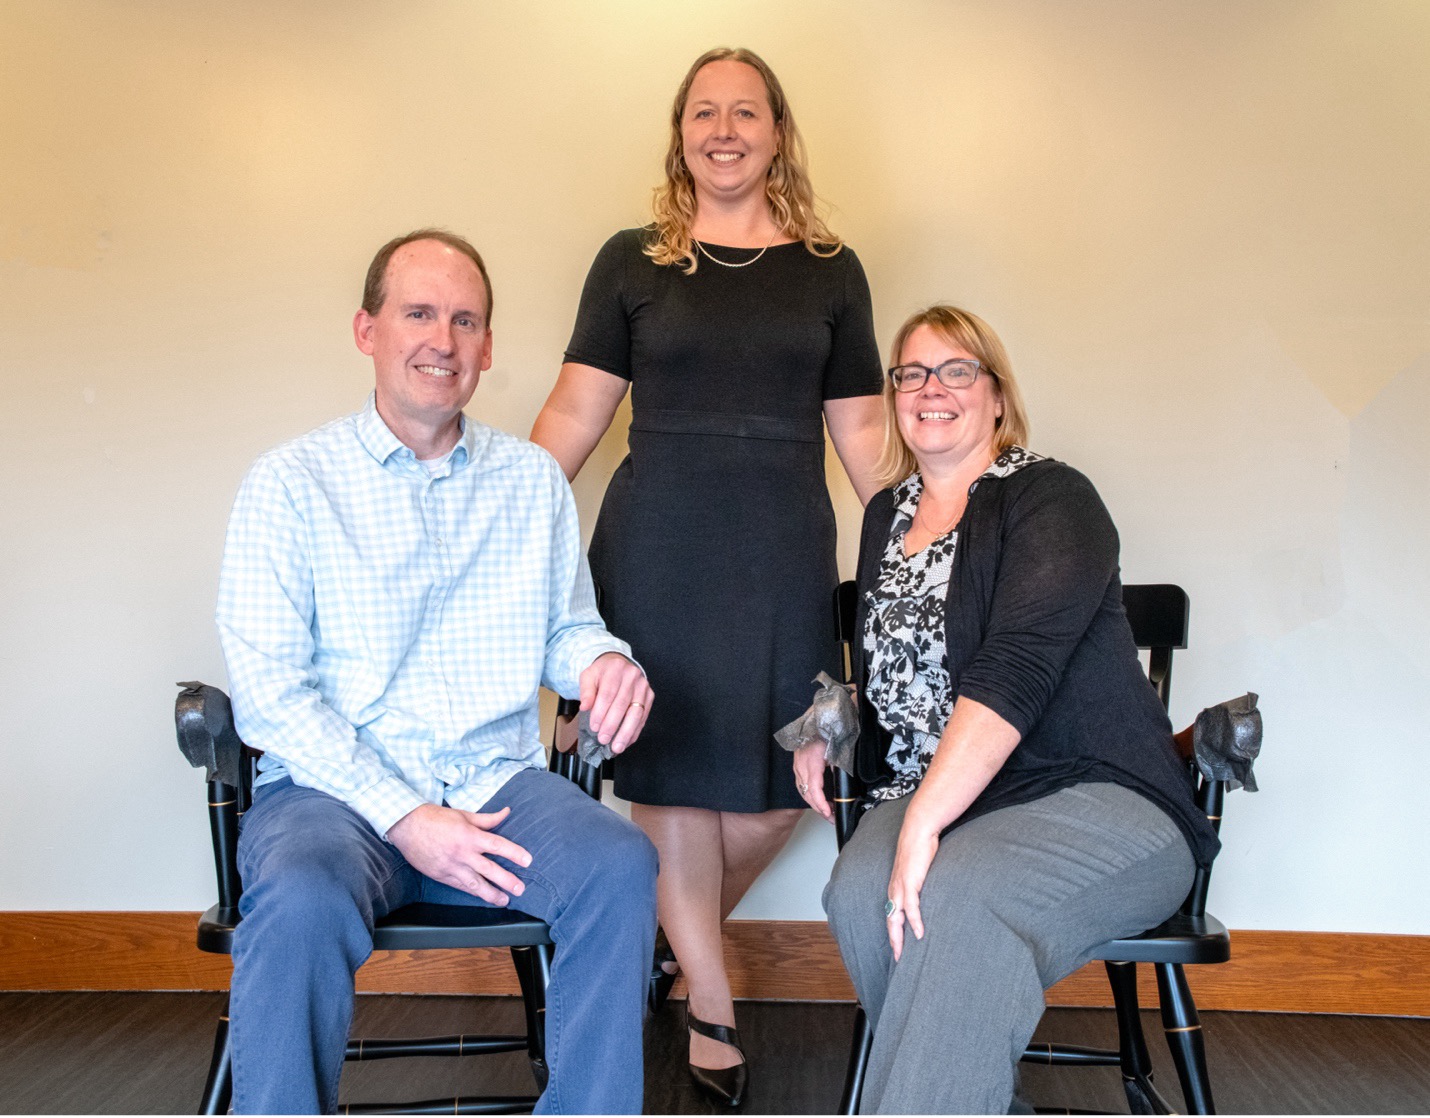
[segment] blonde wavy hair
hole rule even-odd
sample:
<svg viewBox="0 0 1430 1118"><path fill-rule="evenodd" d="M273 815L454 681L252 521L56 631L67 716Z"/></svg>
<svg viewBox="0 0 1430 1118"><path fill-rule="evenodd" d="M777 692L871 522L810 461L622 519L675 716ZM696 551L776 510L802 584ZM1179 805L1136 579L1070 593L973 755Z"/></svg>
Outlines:
<svg viewBox="0 0 1430 1118"><path fill-rule="evenodd" d="M697 210L694 181L683 154L682 122L691 86L697 73L709 63L730 60L751 66L761 75L780 136L764 189L779 233L802 241L812 254L831 257L841 251L842 241L830 231L816 211L816 200L809 177L804 144L779 81L768 65L754 52L741 48L716 48L703 53L690 67L675 96L670 119L670 138L665 163L666 181L653 191L653 235L643 251L659 265L682 264L685 274L694 274L699 263L691 229Z"/></svg>
<svg viewBox="0 0 1430 1118"><path fill-rule="evenodd" d="M991 377L1002 400L1002 414L995 420L994 449L997 455L1015 445L1026 445L1029 435L1029 423L1025 406L1005 348L995 331L983 320L971 312L945 304L938 304L916 312L898 329L891 347L890 366L899 365L904 345L919 326L928 326L945 341L966 351L980 362L980 375ZM884 379L883 394L885 428L883 449L875 468L876 477L881 487L890 487L902 481L917 469L917 462L898 425L892 380L886 375Z"/></svg>

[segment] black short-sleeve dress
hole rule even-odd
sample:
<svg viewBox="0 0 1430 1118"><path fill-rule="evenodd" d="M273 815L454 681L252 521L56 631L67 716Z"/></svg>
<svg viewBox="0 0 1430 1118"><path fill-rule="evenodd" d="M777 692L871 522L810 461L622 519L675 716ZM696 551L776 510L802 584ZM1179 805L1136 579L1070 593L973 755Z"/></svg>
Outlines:
<svg viewBox="0 0 1430 1118"><path fill-rule="evenodd" d="M601 249L587 277L566 361L589 365L632 381L629 453L610 481L593 535L590 557L607 627L632 645L656 696L639 741L615 761L615 791L632 802L743 812L805 806L795 789L790 755L775 744L772 733L808 707L818 671L837 672L832 596L837 580L834 516L825 481L823 401L880 392L881 374L867 283L857 257L847 247L830 257L815 256L801 243L773 246L747 267L723 267L703 258L695 274L656 264L642 252L648 229L616 233ZM733 263L752 258L753 250L706 245L713 254Z"/></svg>

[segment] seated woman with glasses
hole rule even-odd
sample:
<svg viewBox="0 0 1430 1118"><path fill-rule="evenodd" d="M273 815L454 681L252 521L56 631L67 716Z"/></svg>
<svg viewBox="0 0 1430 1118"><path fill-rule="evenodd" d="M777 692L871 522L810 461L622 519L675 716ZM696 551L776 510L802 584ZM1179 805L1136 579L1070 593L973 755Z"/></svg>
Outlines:
<svg viewBox="0 0 1430 1118"><path fill-rule="evenodd" d="M824 898L832 930L875 1033L860 1109L866 1113L1007 1113L1014 1092L1016 1063L1042 1014L1044 989L1084 964L1097 944L1152 927L1173 913L1219 845L1194 803L1189 775L1176 757L1168 717L1143 671L1122 604L1116 529L1090 481L1067 465L1024 449L1028 423L1002 342L981 318L953 307L935 306L910 318L898 332L885 390L886 446L881 468L885 488L867 506L860 548L854 660L861 723L857 762L871 805L838 860ZM823 747L817 743L795 755L796 782L812 807L831 818L823 790Z"/></svg>

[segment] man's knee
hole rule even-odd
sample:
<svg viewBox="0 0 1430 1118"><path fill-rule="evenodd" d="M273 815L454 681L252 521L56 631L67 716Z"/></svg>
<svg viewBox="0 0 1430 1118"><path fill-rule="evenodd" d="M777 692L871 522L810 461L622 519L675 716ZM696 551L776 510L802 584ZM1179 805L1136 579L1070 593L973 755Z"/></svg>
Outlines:
<svg viewBox="0 0 1430 1118"><path fill-rule="evenodd" d="M580 882L569 898L580 923L591 922L616 930L617 935L624 937L648 926L653 934L655 920L658 859L654 846L640 829L608 808L593 805L602 816L584 820L580 829L581 841L569 856L581 860L573 867Z"/></svg>
<svg viewBox="0 0 1430 1118"><path fill-rule="evenodd" d="M241 903L244 918L237 931L239 942L278 942L296 954L336 947L346 955L364 957L371 949L371 931L374 919L372 899L354 886L352 881L315 857L296 857L271 864L262 878L246 886Z"/></svg>
<svg viewBox="0 0 1430 1118"><path fill-rule="evenodd" d="M289 789L280 801L257 805L246 822L240 844L240 864L243 880L241 939L275 933L294 945L339 940L352 952L369 947L376 895L391 875L392 866L385 864L380 846L361 819L331 797L305 789Z"/></svg>
<svg viewBox="0 0 1430 1118"><path fill-rule="evenodd" d="M616 889L631 897L648 897L654 904L655 884L659 868L658 854L653 843L637 826L613 812L608 812L612 817L603 827L602 844L597 854L595 872L605 887Z"/></svg>

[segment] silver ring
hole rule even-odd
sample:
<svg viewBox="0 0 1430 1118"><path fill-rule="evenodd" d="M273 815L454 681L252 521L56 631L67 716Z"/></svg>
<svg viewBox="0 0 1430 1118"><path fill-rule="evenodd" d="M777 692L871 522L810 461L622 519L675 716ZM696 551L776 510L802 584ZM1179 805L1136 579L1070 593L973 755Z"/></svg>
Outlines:
<svg viewBox="0 0 1430 1118"><path fill-rule="evenodd" d="M801 795L806 795L808 792L808 783L799 783L797 787Z"/></svg>
<svg viewBox="0 0 1430 1118"><path fill-rule="evenodd" d="M885 913L886 919L891 919L902 912L892 899L887 899L885 907Z"/></svg>

